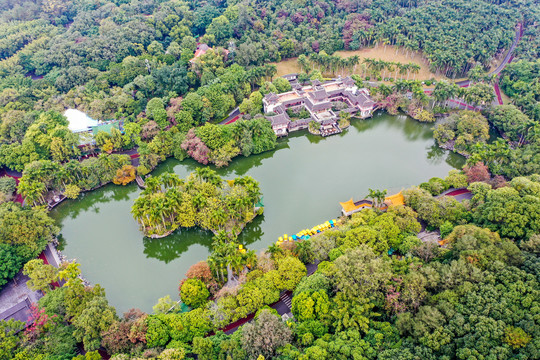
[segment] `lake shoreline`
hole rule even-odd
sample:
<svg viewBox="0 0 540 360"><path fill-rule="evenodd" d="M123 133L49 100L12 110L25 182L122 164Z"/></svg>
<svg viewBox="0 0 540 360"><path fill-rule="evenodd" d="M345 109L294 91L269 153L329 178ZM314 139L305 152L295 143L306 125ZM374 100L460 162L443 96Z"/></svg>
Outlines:
<svg viewBox="0 0 540 360"><path fill-rule="evenodd" d="M339 216L339 201L345 201L352 197L357 200L365 197L368 188L388 189L389 193L398 192L405 187L417 184L433 176L445 176L449 170L463 166L463 158L442 150L434 142L430 124L422 124L404 115L392 116L381 110L370 120L354 121L345 133L324 138L301 131L279 140L275 150L247 157L236 157L226 169L209 166L224 178L249 175L260 183L265 211L244 228L238 239L244 246L257 251L277 241L284 233L293 234L299 230ZM108 186L86 193L77 200L64 202L50 212L57 222L66 241L65 255L69 258L78 258L86 278L105 287L109 300L121 312L134 306L149 311L158 298L168 294L175 295L178 282L192 264L205 259L210 254L213 232L194 229L180 229L162 239L144 238L130 212L134 200L141 191L134 183L126 186ZM203 166L192 159L180 161L170 158L153 169L152 177L169 171L183 177Z"/></svg>

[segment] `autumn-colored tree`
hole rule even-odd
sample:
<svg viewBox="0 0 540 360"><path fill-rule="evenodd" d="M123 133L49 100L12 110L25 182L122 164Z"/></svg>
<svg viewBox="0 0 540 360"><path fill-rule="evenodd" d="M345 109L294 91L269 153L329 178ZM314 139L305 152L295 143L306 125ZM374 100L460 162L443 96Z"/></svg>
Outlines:
<svg viewBox="0 0 540 360"><path fill-rule="evenodd" d="M487 166L480 162L472 166L466 165L463 169L469 183L480 182L485 182L489 180L491 176L489 170Z"/></svg>
<svg viewBox="0 0 540 360"><path fill-rule="evenodd" d="M196 136L194 130L192 129L188 131L188 132L184 141L181 145L181 148L187 152L189 156L200 163L207 165L209 160L208 157L210 150L200 138Z"/></svg>
<svg viewBox="0 0 540 360"><path fill-rule="evenodd" d="M511 346L511 347L515 349L526 346L531 340L533 338L525 332L522 328L512 326L505 329L505 335L504 342Z"/></svg>
<svg viewBox="0 0 540 360"><path fill-rule="evenodd" d="M128 312L124 313L123 319L114 322L102 335L102 344L107 350L109 354L114 354L123 352L127 353L142 342L135 337L131 336L132 330L139 320L140 319L146 319L146 314L138 309L130 309Z"/></svg>
<svg viewBox="0 0 540 360"><path fill-rule="evenodd" d="M30 310L31 314L28 320L29 325L26 329L26 334L30 340L34 340L41 336L46 330L47 326L50 326L51 320L57 317L56 313L50 317L45 311L45 309L38 308L35 304L30 304Z"/></svg>
<svg viewBox="0 0 540 360"><path fill-rule="evenodd" d="M189 268L186 274L186 278L190 279L195 278L201 280L205 284L212 294L213 293L218 290L218 284L212 273L210 267L206 261L200 261ZM182 285L184 281L181 282L180 287Z"/></svg>
<svg viewBox="0 0 540 360"><path fill-rule="evenodd" d="M136 176L136 169L134 166L130 165L125 165L121 167L123 168L117 170L116 175L113 180L114 184L121 185L126 185L134 180Z"/></svg>

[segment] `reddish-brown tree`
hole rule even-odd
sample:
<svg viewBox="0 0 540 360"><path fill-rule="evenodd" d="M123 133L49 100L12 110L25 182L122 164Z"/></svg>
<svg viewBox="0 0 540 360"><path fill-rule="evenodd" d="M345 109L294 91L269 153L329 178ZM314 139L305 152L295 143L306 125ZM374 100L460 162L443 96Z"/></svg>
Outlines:
<svg viewBox="0 0 540 360"><path fill-rule="evenodd" d="M467 177L469 183L478 182L487 182L491 177L488 167L481 162L480 162L472 166L467 165L462 169Z"/></svg>

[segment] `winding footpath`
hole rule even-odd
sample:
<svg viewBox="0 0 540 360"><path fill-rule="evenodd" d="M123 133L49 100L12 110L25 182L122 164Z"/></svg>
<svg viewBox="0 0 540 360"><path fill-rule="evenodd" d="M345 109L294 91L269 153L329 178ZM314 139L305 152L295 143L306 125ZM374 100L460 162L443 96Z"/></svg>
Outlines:
<svg viewBox="0 0 540 360"><path fill-rule="evenodd" d="M498 78L500 73L514 58L513 52L517 46L523 35L524 30L522 23L518 23L516 27L516 34L512 44L510 48L506 54L502 62L498 65L496 69L488 73L489 77L495 76L497 79L494 83L493 87L498 105L503 105L503 101L500 88L498 84ZM469 110L481 110L475 106L454 99L450 99L447 101L457 104L459 108L463 107L464 109ZM467 79L455 83L461 87L467 87L471 85L471 81ZM424 92L429 94L433 92L434 88L424 89Z"/></svg>
<svg viewBox="0 0 540 360"><path fill-rule="evenodd" d="M494 75L498 76L501 71L506 67L506 65L512 61L514 57L513 52L521 39L524 31L522 23L518 23L516 27L516 34L513 42L510 48L505 57L499 66L488 74L490 76ZM455 83L461 87L467 87L471 84L470 80L465 80L461 81Z"/></svg>

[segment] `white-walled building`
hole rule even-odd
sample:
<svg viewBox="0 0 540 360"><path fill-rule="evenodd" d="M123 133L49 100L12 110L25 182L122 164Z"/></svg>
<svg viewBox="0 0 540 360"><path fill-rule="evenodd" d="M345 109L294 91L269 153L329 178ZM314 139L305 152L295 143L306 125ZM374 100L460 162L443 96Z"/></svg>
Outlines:
<svg viewBox="0 0 540 360"><path fill-rule="evenodd" d="M306 127L303 126L295 126L288 115L286 110L291 109L297 110L304 108L310 113L310 119L304 119L300 120L307 124L306 120L313 120L327 125L331 120L337 123L339 112L347 112L357 117L364 118L371 117L375 104L370 97L367 89L359 89L352 78L347 77L343 79L339 78L329 82L323 83L317 80L312 81L310 86L301 87L296 83L292 91L279 94L271 93L267 94L263 99L264 113L274 113L277 115L267 116L267 119L272 122L272 127L278 136L287 135L283 133L284 124L287 123L288 131ZM345 104L346 108L335 111L332 109L337 101Z"/></svg>

